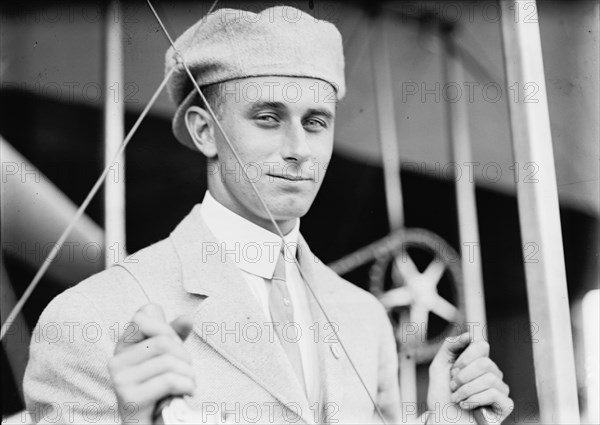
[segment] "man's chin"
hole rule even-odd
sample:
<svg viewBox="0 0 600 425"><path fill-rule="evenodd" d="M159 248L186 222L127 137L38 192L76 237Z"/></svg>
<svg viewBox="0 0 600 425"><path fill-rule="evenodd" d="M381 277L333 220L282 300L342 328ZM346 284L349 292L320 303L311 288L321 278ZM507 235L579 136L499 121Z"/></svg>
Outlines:
<svg viewBox="0 0 600 425"><path fill-rule="evenodd" d="M277 222L285 222L294 220L303 217L307 212L307 210L296 210L292 211L278 211L272 212L273 216Z"/></svg>
<svg viewBox="0 0 600 425"><path fill-rule="evenodd" d="M274 218L278 222L285 222L297 219L303 217L309 211L310 205L307 207L286 207L272 208L271 212Z"/></svg>

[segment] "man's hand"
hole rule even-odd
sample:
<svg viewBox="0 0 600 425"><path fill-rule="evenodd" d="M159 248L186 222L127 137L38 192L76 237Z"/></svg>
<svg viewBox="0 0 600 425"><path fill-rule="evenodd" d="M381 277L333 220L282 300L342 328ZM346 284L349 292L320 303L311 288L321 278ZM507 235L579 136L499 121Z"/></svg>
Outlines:
<svg viewBox="0 0 600 425"><path fill-rule="evenodd" d="M429 369L430 382L427 401L429 409L438 412L437 421L441 422L456 421L456 416L449 418L439 417L439 413L443 415L449 405L459 406L462 413L484 406L489 406L492 410L485 417L489 423L500 423L510 414L514 406L513 401L508 397L509 391L508 385L503 382L503 375L497 366L489 357L489 343L482 341L474 342L468 332L456 337L447 338L432 362ZM463 415L463 420L468 420L468 415Z"/></svg>
<svg viewBox="0 0 600 425"><path fill-rule="evenodd" d="M119 339L115 349L115 354L109 363L109 370L119 404L119 413L123 421L150 424L154 407L158 400L171 395L189 395L195 390L195 379L190 355L184 348L183 342L192 328L191 320L185 316L181 316L169 325L160 306L153 304L148 304L137 311L132 319L137 331L133 334L128 333Z"/></svg>

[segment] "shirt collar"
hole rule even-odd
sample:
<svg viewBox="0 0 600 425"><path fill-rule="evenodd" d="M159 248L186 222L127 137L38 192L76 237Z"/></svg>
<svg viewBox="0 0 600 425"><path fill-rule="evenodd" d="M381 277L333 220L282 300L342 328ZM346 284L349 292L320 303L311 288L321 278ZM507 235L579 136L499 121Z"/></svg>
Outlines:
<svg viewBox="0 0 600 425"><path fill-rule="evenodd" d="M201 205L201 215L210 230L220 244L219 248L225 252L228 258L236 263L241 270L268 279L272 278L281 247L282 240L278 235L267 230L246 219L230 210L217 201L207 190ZM296 256L297 244L299 233L300 220L298 219L289 234L284 235L285 258L290 259Z"/></svg>

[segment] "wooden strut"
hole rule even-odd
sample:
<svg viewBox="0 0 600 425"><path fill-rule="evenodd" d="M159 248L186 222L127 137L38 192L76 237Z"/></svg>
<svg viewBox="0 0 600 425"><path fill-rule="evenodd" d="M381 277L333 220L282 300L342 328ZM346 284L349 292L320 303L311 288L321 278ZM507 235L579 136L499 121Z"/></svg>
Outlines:
<svg viewBox="0 0 600 425"><path fill-rule="evenodd" d="M536 381L540 410L540 423L571 424L580 423L568 296L551 131L540 34L537 13L533 19L530 14L532 1L500 1L503 49L506 72L506 90L515 83L522 87L526 84L534 84L538 91L534 99L520 99L516 101L508 101L514 159L520 167L530 163L537 165L539 179L534 183L517 180L517 194L522 243L524 247L533 246L537 248L537 255L524 257L530 319L538 331L532 340ZM524 20L526 6L528 19Z"/></svg>
<svg viewBox="0 0 600 425"><path fill-rule="evenodd" d="M125 190L125 153L123 152L115 162L111 162L115 154L118 150L125 136L124 67L122 32L122 17L120 0L112 0L106 7L104 15L104 58L105 62L104 137L104 165L110 167L111 172L105 182L104 189L105 266L109 267L123 260L126 255Z"/></svg>
<svg viewBox="0 0 600 425"><path fill-rule="evenodd" d="M390 231L395 231L404 227L404 213L400 171L401 166L398 145L398 138L396 126L394 95L387 32L389 25L388 19L382 15L379 23L371 21L371 25L375 26L371 40L372 61L375 89L376 115L378 122L379 141L381 146L381 150L387 208ZM400 349L399 358L399 374L401 398L402 403L417 404L417 367L416 358L410 350L418 343L416 334L400 335L400 339L406 342ZM406 309L402 309L399 320L402 324L410 322L410 314ZM403 327L399 327L399 332Z"/></svg>
<svg viewBox="0 0 600 425"><path fill-rule="evenodd" d="M486 330L487 326L481 255L475 188L475 181L464 176L456 179L456 200L463 281L465 301L465 310L466 324L477 339L487 340ZM472 153L469 129L468 105L466 99L459 99L455 102L446 102L446 124L451 150L451 156L453 161L461 166L472 162ZM449 84L458 84L462 86L465 81L464 69L455 42L453 29L449 30L439 35L444 47L443 52L444 88Z"/></svg>

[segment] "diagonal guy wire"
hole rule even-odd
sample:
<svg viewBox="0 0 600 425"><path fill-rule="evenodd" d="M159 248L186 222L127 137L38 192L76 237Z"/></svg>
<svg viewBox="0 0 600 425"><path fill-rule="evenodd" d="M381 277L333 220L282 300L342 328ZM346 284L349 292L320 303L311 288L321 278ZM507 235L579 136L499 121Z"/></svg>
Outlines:
<svg viewBox="0 0 600 425"><path fill-rule="evenodd" d="M19 300L14 306L2 327L0 333L0 340L1 342L12 325L15 319L32 293L39 283L45 273L57 256L64 243L78 221L104 182L111 168L117 161L122 154L137 130L168 81L174 71L174 67L165 77L125 138L123 142L111 160L106 166L94 185L59 238L52 250L48 254L43 263Z"/></svg>
<svg viewBox="0 0 600 425"><path fill-rule="evenodd" d="M215 123L232 152L241 169L244 176L247 180L260 201L272 224L283 241L284 236L280 228L256 186L253 180L249 178L245 169L244 164L209 103L202 92L196 80L193 76L183 57L176 47L164 24L154 8L150 0L147 0L148 5L168 39L176 55L178 60L184 68L190 79L195 89L201 98L209 114ZM384 425L387 424L381 411L357 369L351 357L334 326L330 326L334 334L356 375L372 403L377 414ZM303 281L322 312L327 322L331 325L331 321L325 310L305 276L296 257L294 260ZM218 0L212 4L211 10L214 8Z"/></svg>

